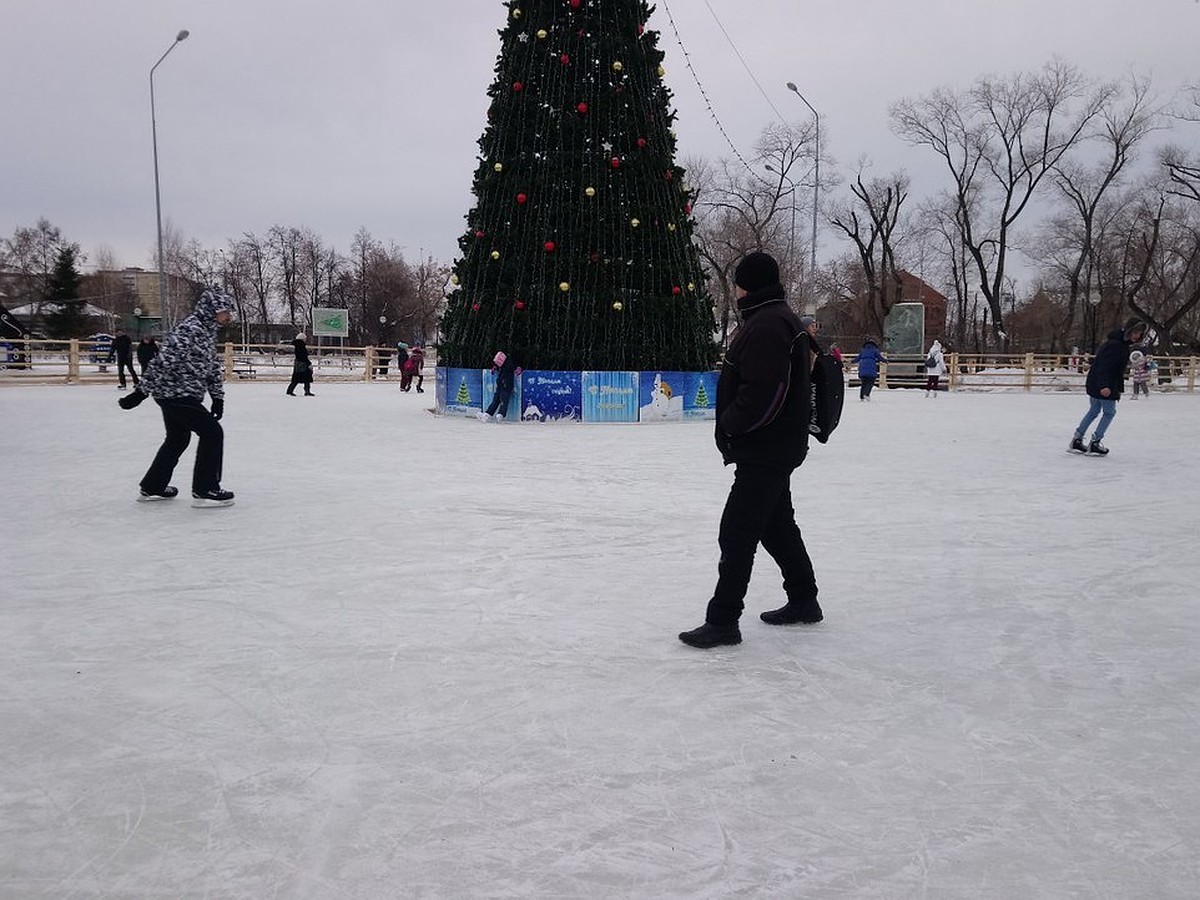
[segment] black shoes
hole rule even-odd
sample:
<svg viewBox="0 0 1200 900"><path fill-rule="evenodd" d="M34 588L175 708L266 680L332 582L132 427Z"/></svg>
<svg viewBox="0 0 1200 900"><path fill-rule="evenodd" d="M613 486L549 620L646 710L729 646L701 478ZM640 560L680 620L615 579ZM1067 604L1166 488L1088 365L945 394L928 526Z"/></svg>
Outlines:
<svg viewBox="0 0 1200 900"><path fill-rule="evenodd" d="M141 490L138 499L139 502L149 502L153 501L174 499L178 494L178 489L173 486L168 486L159 492L149 492L145 490Z"/></svg>
<svg viewBox="0 0 1200 900"><path fill-rule="evenodd" d="M1087 453L1087 448L1083 443L1082 436L1076 434L1072 439L1068 449L1074 452L1083 453Z"/></svg>
<svg viewBox="0 0 1200 900"><path fill-rule="evenodd" d="M1106 455L1109 453L1109 449L1102 444L1099 440L1093 439L1088 446L1087 451L1089 454L1100 455Z"/></svg>
<svg viewBox="0 0 1200 900"><path fill-rule="evenodd" d="M716 626L706 623L693 630L680 633L679 638L682 642L690 646L702 649L708 649L724 645L736 645L741 643L742 639L739 628L736 624L731 626Z"/></svg>
<svg viewBox="0 0 1200 900"><path fill-rule="evenodd" d="M815 601L809 604L789 603L777 609L764 612L760 614L760 619L764 622L771 625L817 624L823 620L823 614L819 606Z"/></svg>
<svg viewBox="0 0 1200 900"><path fill-rule="evenodd" d="M215 489L203 492L192 492L193 499L192 506L196 508L217 508L231 506L234 502L234 496L233 492L220 489Z"/></svg>

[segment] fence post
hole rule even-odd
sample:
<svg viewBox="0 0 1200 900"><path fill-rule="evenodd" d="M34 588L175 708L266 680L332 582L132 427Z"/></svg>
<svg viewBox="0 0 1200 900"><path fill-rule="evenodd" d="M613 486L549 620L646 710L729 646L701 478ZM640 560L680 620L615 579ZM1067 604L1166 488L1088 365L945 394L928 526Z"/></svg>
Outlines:
<svg viewBox="0 0 1200 900"><path fill-rule="evenodd" d="M883 390L888 390L887 374L888 364L889 363L883 362L879 364L879 369L878 386Z"/></svg>
<svg viewBox="0 0 1200 900"><path fill-rule="evenodd" d="M1034 355L1032 352L1025 353L1025 366L1024 387L1027 393L1031 391L1033 385Z"/></svg>
<svg viewBox="0 0 1200 900"><path fill-rule="evenodd" d="M67 382L70 383L78 381L80 376L80 343L78 339L70 339L68 347L68 367Z"/></svg>
<svg viewBox="0 0 1200 900"><path fill-rule="evenodd" d="M223 346L223 356L224 380L230 380L233 378L233 368L234 364L233 343L226 342Z"/></svg>
<svg viewBox="0 0 1200 900"><path fill-rule="evenodd" d="M958 351L953 351L950 355L950 365L948 383L948 390L952 391L955 389L958 379Z"/></svg>
<svg viewBox="0 0 1200 900"><path fill-rule="evenodd" d="M363 380L368 382L372 380L375 367L375 362L376 348L372 345L365 348L365 359L366 365Z"/></svg>
<svg viewBox="0 0 1200 900"><path fill-rule="evenodd" d="M1194 392L1196 383L1198 357L1192 356L1189 361L1188 388L1189 393Z"/></svg>

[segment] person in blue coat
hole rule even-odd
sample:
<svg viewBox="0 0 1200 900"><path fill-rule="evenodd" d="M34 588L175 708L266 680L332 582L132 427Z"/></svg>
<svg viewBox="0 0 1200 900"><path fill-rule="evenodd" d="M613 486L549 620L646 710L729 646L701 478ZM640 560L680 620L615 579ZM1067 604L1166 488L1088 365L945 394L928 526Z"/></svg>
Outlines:
<svg viewBox="0 0 1200 900"><path fill-rule="evenodd" d="M1141 342L1147 329L1141 321L1133 320L1123 329L1114 329L1095 355L1086 378L1086 390L1090 400L1089 409L1075 430L1069 449L1074 452L1105 455L1110 451L1101 442L1116 412L1116 405L1124 388L1124 373L1129 361L1132 346ZM1083 440L1088 428L1097 417L1101 419L1086 447Z"/></svg>
<svg viewBox="0 0 1200 900"><path fill-rule="evenodd" d="M864 340L864 344L855 360L858 368L860 383L860 401L869 401L871 392L877 380L879 373L879 364L888 361L874 339L869 337Z"/></svg>

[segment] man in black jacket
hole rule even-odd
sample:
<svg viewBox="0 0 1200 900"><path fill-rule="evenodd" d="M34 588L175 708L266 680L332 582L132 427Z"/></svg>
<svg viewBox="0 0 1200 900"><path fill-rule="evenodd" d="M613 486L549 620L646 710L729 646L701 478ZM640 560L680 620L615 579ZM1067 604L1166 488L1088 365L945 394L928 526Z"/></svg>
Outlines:
<svg viewBox="0 0 1200 900"><path fill-rule="evenodd" d="M1092 362L1086 380L1086 390L1090 400L1089 409L1076 429L1068 449L1075 452L1105 455L1110 451L1101 442L1116 412L1116 405L1123 390L1125 369L1128 363L1132 345L1140 343L1145 335L1145 326L1142 322L1133 320L1123 329L1116 329L1109 333L1108 338L1100 348ZM1088 428L1098 416L1101 420L1093 433L1090 443L1085 446L1083 438Z"/></svg>
<svg viewBox="0 0 1200 900"><path fill-rule="evenodd" d="M728 349L718 382L716 442L726 464L736 465L734 480L720 523L718 581L701 627L679 634L680 640L693 647L706 648L741 643L739 621L757 547L760 543L781 568L787 604L759 616L770 625L813 624L823 619L812 564L797 525L790 492L790 476L807 456L811 410L811 372L815 358L809 337L797 315L787 305L776 261L765 252L747 254L735 271L736 295L742 323Z"/></svg>
<svg viewBox="0 0 1200 900"><path fill-rule="evenodd" d="M118 364L119 389L125 389L127 385L125 374L127 368L132 379L134 387L138 387L139 381L138 375L133 366L133 341L123 329L118 329L117 334L113 342L112 357Z"/></svg>

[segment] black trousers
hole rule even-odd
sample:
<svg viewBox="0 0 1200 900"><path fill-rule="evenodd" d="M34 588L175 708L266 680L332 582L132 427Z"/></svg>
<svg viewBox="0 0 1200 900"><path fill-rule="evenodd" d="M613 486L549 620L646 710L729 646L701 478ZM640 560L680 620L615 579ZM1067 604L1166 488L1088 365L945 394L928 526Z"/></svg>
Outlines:
<svg viewBox="0 0 1200 900"><path fill-rule="evenodd" d="M223 428L199 400L177 398L156 401L162 410L166 435L150 467L141 481L141 489L149 493L158 493L168 486L172 474L182 454L189 445L192 432L198 436L198 443L192 481L192 491L199 493L219 489L223 462Z"/></svg>
<svg viewBox="0 0 1200 900"><path fill-rule="evenodd" d="M860 398L869 398L877 379L877 376L860 376Z"/></svg>
<svg viewBox="0 0 1200 900"><path fill-rule="evenodd" d="M125 371L127 368L135 387L139 384L139 378L137 373L134 368L132 358L122 357L118 357L118 370L119 384L122 388L126 387Z"/></svg>
<svg viewBox="0 0 1200 900"><path fill-rule="evenodd" d="M493 399L486 411L487 415L494 415L498 414L506 418L514 385L510 384L506 386L497 386Z"/></svg>
<svg viewBox="0 0 1200 900"><path fill-rule="evenodd" d="M811 561L795 518L790 491L790 472L759 466L739 464L721 520L719 535L720 557L717 586L707 608L706 621L716 626L729 626L737 623L741 615L757 548L760 543L777 564L783 575L783 586L789 602L800 604L815 603L818 591Z"/></svg>

